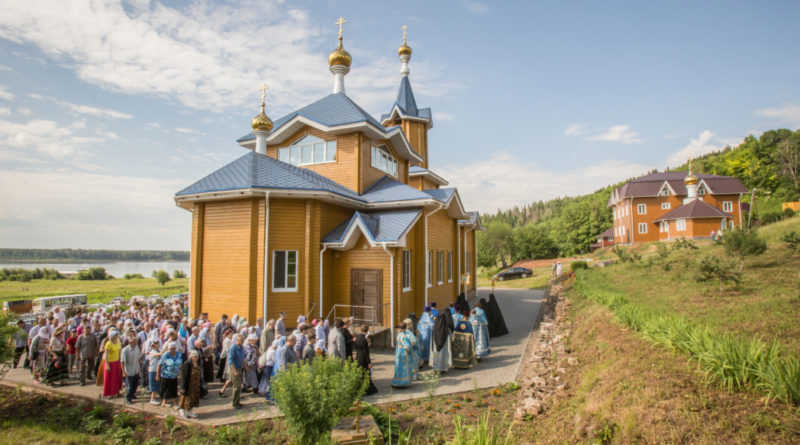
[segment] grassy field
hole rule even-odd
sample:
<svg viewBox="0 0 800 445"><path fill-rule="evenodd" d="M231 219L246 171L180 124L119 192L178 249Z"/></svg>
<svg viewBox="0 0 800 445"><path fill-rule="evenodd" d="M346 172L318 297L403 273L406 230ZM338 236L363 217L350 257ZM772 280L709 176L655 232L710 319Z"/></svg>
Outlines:
<svg viewBox="0 0 800 445"><path fill-rule="evenodd" d="M118 279L100 281L71 279L53 280L33 280L29 282L6 281L0 282L0 301L23 299L30 299L48 296L70 294L86 294L90 303L105 303L117 296L129 297L135 295L149 296L153 294L164 296L188 291L189 278L173 279L162 286L153 278Z"/></svg>
<svg viewBox="0 0 800 445"><path fill-rule="evenodd" d="M532 269L534 270L534 276L523 279L517 279L501 281L497 281L494 285L498 288L533 289L534 288L544 288L549 286L549 281L551 277L551 266ZM491 279L487 277L484 273L478 273L479 277L477 281L477 287L491 287Z"/></svg>

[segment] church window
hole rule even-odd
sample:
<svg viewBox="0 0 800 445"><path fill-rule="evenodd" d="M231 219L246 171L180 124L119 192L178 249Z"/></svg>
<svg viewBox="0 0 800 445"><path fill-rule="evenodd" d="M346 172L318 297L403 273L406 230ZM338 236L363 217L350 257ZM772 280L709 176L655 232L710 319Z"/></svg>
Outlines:
<svg viewBox="0 0 800 445"><path fill-rule="evenodd" d="M677 219L676 222L676 230L679 231L685 231L686 229L686 220L684 219Z"/></svg>
<svg viewBox="0 0 800 445"><path fill-rule="evenodd" d="M669 196L670 194L669 188L665 187L664 186L659 194L659 196Z"/></svg>
<svg viewBox="0 0 800 445"><path fill-rule="evenodd" d="M453 278L453 253L452 251L448 251L447 264L447 268L448 282L452 282Z"/></svg>
<svg viewBox="0 0 800 445"><path fill-rule="evenodd" d="M704 186L702 185L700 185L697 190L697 194L700 196L702 196L706 195L706 190Z"/></svg>
<svg viewBox="0 0 800 445"><path fill-rule="evenodd" d="M273 291L280 292L297 291L297 251L291 250L275 250L273 253L273 281L272 283Z"/></svg>
<svg viewBox="0 0 800 445"><path fill-rule="evenodd" d="M411 250L403 250L403 263L402 276L403 290L408 291L412 289L411 280Z"/></svg>
<svg viewBox="0 0 800 445"><path fill-rule="evenodd" d="M433 272L433 251L429 249L428 253L427 270L427 275L426 279L428 287L432 286Z"/></svg>
<svg viewBox="0 0 800 445"><path fill-rule="evenodd" d="M669 232L669 222L667 221L662 221L660 224L660 232Z"/></svg>
<svg viewBox="0 0 800 445"><path fill-rule="evenodd" d="M305 137L288 147L278 148L278 160L300 166L331 162L335 162L337 147L336 140L326 141L310 135Z"/></svg>
<svg viewBox="0 0 800 445"><path fill-rule="evenodd" d="M661 208L664 210L669 210L671 208L671 204L668 202L664 202L666 203L661 203Z"/></svg>
<svg viewBox="0 0 800 445"><path fill-rule="evenodd" d="M723 211L729 213L733 211L733 206L732 201L724 201L723 204Z"/></svg>
<svg viewBox="0 0 800 445"><path fill-rule="evenodd" d="M646 204L637 204L637 213L641 215L646 214Z"/></svg>
<svg viewBox="0 0 800 445"><path fill-rule="evenodd" d="M371 166L396 177L398 176L398 162L390 153L386 146L378 146L380 147L373 146L371 153Z"/></svg>
<svg viewBox="0 0 800 445"><path fill-rule="evenodd" d="M443 283L444 261L444 252L442 251L437 251L437 281L438 285Z"/></svg>
<svg viewBox="0 0 800 445"><path fill-rule="evenodd" d="M647 232L647 224L645 223L639 223L638 226L638 232L641 234L646 234Z"/></svg>

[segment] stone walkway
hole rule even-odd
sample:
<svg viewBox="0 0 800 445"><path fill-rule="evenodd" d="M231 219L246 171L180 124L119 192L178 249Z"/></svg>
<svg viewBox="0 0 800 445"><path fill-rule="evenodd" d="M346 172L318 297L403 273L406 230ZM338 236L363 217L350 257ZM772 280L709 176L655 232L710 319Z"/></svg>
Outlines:
<svg viewBox="0 0 800 445"><path fill-rule="evenodd" d="M492 341L490 355L471 369L452 369L440 377L436 394L447 394L500 385L515 380L532 329L544 299L544 290L497 289L495 293L510 333ZM209 385L210 393L194 411L200 418L188 421L210 426L222 425L279 416L276 406L266 405L263 396L248 394L242 397L243 410L236 410L231 407L231 389L226 390L227 397L221 397L217 394L220 384L216 382ZM426 386L424 382L415 382L410 388L394 389L390 385L393 372L393 352L389 350L373 350L372 356L374 372L373 381L380 392L364 399L371 403L381 403L426 397ZM93 400L100 399L101 389L93 385L82 387L76 384L54 388L34 383L27 369L12 369L0 383L27 391L38 391L68 395ZM149 396L142 396L134 404L126 405L123 398L105 400L111 403L153 415L178 415L176 410L149 405ZM479 297L488 299L489 289L480 288L478 292Z"/></svg>

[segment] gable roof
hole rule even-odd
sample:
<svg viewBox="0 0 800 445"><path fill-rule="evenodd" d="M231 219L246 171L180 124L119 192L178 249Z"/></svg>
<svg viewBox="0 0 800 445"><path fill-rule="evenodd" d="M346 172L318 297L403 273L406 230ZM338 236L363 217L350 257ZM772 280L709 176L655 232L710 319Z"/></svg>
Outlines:
<svg viewBox="0 0 800 445"><path fill-rule="evenodd" d="M323 237L322 243L330 245L333 249L340 248L346 250L351 249L357 240L359 232L364 235L368 242L372 245L383 243L395 244L401 241L421 215L421 208L413 208L373 212L367 212L355 211L352 216Z"/></svg>
<svg viewBox="0 0 800 445"><path fill-rule="evenodd" d="M664 221L678 219L717 218L733 218L733 216L699 199L695 199L690 202L679 207L667 213L656 220L654 222Z"/></svg>
<svg viewBox="0 0 800 445"><path fill-rule="evenodd" d="M613 238L615 234L613 229L615 228L611 227L597 236L598 239L607 238Z"/></svg>
<svg viewBox="0 0 800 445"><path fill-rule="evenodd" d="M684 180L687 175L687 172L661 172L647 175L631 180L612 192L608 206L627 198L646 197L654 197L658 195L665 183L673 190L676 196L687 196L687 190ZM715 195L747 193L747 189L737 177L723 176L699 173L694 175L707 187L709 193Z"/></svg>
<svg viewBox="0 0 800 445"><path fill-rule="evenodd" d="M431 196L438 201L444 203L448 203L455 193L457 189L453 188L440 188L438 189L431 189L421 190L425 193Z"/></svg>
<svg viewBox="0 0 800 445"><path fill-rule="evenodd" d="M430 170L417 165L413 165L409 167L409 177L421 176L428 177L432 181L440 185L448 185L448 181L443 178Z"/></svg>
<svg viewBox="0 0 800 445"><path fill-rule="evenodd" d="M176 197L212 192L254 188L313 191L329 192L343 197L361 201L361 197L354 191L310 170L289 164L259 153L250 152L176 193Z"/></svg>
<svg viewBox="0 0 800 445"><path fill-rule="evenodd" d="M432 196L417 189L402 183L386 175L367 188L361 196L365 201L370 202L407 201L412 200L430 200Z"/></svg>

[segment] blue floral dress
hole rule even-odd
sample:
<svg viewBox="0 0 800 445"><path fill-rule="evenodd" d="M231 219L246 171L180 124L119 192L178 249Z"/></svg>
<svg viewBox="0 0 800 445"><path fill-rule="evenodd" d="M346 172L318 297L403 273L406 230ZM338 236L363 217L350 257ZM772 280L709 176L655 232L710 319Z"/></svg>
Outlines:
<svg viewBox="0 0 800 445"><path fill-rule="evenodd" d="M397 334L396 341L395 364L394 375L392 381L392 387L406 387L411 385L414 376L416 360L415 361L414 344L411 337L407 331L402 331Z"/></svg>
<svg viewBox="0 0 800 445"><path fill-rule="evenodd" d="M488 328L488 322L484 311L480 308L474 308L469 318L471 324L474 332L474 336L476 355L477 358L484 358L488 356L490 352L490 348Z"/></svg>
<svg viewBox="0 0 800 445"><path fill-rule="evenodd" d="M430 347L434 323L433 319L429 313L425 312L422 315L418 323L417 327L419 338L418 336L419 349L418 347L421 362L424 363L428 362L430 354Z"/></svg>

